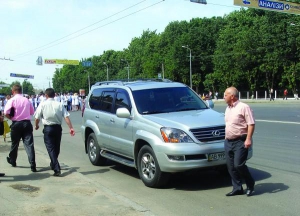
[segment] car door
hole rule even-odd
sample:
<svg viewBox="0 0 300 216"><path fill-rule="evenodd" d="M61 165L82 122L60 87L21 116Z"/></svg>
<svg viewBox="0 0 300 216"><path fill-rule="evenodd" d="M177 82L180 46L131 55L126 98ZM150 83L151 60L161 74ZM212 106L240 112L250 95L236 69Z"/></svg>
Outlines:
<svg viewBox="0 0 300 216"><path fill-rule="evenodd" d="M112 118L110 120L112 127L110 132L111 146L114 151L125 156L129 157L133 157L133 143L132 138L133 140L132 130L133 120L132 120L128 118L120 118L116 116L116 110L119 108L127 108L130 113L131 109L131 104L129 96L127 91L123 89L117 89L116 91L114 103L114 115L110 117Z"/></svg>

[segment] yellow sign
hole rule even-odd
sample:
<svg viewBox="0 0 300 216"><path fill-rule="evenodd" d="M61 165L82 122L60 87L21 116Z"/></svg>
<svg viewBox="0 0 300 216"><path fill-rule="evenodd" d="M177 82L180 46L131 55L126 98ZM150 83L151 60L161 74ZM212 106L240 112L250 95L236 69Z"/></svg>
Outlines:
<svg viewBox="0 0 300 216"><path fill-rule="evenodd" d="M79 65L79 60L74 60L58 59L45 59L44 63L47 64L57 64L72 65Z"/></svg>
<svg viewBox="0 0 300 216"><path fill-rule="evenodd" d="M297 3L288 1L272 0L234 0L234 5L240 6L253 8L260 9L269 10L279 12L294 14L300 14L300 3Z"/></svg>

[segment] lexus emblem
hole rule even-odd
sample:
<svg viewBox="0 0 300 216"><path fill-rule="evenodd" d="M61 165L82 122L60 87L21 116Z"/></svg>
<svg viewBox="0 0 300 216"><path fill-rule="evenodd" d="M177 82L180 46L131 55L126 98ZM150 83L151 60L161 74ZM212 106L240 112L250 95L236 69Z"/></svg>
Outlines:
<svg viewBox="0 0 300 216"><path fill-rule="evenodd" d="M216 130L212 131L212 136L215 137L220 136L220 134L221 134L219 130Z"/></svg>

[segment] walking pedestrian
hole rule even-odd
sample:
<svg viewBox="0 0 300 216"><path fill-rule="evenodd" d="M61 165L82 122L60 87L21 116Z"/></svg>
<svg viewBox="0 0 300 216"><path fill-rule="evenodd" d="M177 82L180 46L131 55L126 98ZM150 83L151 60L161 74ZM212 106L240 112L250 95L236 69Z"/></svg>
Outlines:
<svg viewBox="0 0 300 216"><path fill-rule="evenodd" d="M286 88L284 91L284 95L283 100L286 99L287 101L287 97L288 91Z"/></svg>
<svg viewBox="0 0 300 216"><path fill-rule="evenodd" d="M34 115L35 121L35 129L38 130L39 128L39 123L41 119L44 126L43 132L44 134L44 142L49 155L51 161L50 164L51 169L54 171L54 176L61 176L61 170L60 165L58 161L58 157L60 152L60 148L62 133L62 128L61 126L63 117L69 127L71 136L74 136L75 134L71 121L69 118L69 114L65 108L63 104L55 100L54 101L55 92L53 88L49 88L45 90L46 101L40 104L36 111Z"/></svg>
<svg viewBox="0 0 300 216"><path fill-rule="evenodd" d="M249 149L252 145L252 137L254 132L255 126L255 122L253 114L251 108L246 104L238 100L238 91L235 87L231 87L226 89L224 96L224 100L228 105L225 112L225 121L226 125L225 132L225 142L224 140L225 153L228 171L231 177L233 186L233 190L225 195L228 196L232 196L245 194L244 193L242 185L242 180L244 179L247 186L246 192L247 196L253 195L255 182L250 173L246 164Z"/></svg>
<svg viewBox="0 0 300 216"><path fill-rule="evenodd" d="M13 166L13 168L17 166L16 162L18 154L18 149L20 140L22 139L28 158L31 168L31 172L37 172L36 167L35 154L33 134L33 127L31 123L31 117L34 113L34 109L31 102L27 98L22 96L22 87L19 85L14 85L12 88L13 97L7 101L4 109L4 113L6 117L12 121L11 127L11 149L9 155L7 158L7 162Z"/></svg>
<svg viewBox="0 0 300 216"><path fill-rule="evenodd" d="M269 91L270 101L273 100L274 102L273 89L272 87Z"/></svg>
<svg viewBox="0 0 300 216"><path fill-rule="evenodd" d="M0 111L0 135L3 135L4 133L4 129L3 118L2 111ZM5 173L0 173L0 177L6 176L5 175Z"/></svg>

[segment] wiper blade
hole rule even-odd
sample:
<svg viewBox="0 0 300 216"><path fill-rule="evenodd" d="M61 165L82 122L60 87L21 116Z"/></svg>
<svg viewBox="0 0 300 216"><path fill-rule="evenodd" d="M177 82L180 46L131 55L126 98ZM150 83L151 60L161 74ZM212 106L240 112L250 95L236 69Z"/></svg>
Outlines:
<svg viewBox="0 0 300 216"><path fill-rule="evenodd" d="M184 108L186 109L181 109L175 111L186 111L197 110L199 109L193 108Z"/></svg>

